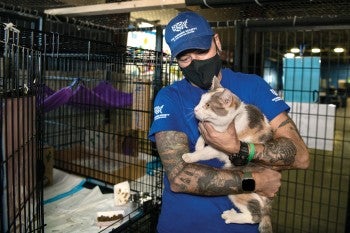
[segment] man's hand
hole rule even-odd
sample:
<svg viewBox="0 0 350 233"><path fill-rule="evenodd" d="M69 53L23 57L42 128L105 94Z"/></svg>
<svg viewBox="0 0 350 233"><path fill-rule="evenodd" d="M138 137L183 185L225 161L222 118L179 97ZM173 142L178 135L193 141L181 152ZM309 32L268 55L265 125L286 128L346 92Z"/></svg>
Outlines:
<svg viewBox="0 0 350 233"><path fill-rule="evenodd" d="M252 173L253 177L255 181L255 192L260 195L267 197L272 198L275 196L279 189L281 185L281 173L277 171L269 169L262 169L262 168L258 170L260 171L256 171Z"/></svg>
<svg viewBox="0 0 350 233"><path fill-rule="evenodd" d="M219 132L215 130L211 123L207 122L200 122L199 125L199 129L203 137L206 142L207 143L215 148L228 154L238 153L240 149L240 142L237 136L235 128L234 121L230 124L225 132Z"/></svg>

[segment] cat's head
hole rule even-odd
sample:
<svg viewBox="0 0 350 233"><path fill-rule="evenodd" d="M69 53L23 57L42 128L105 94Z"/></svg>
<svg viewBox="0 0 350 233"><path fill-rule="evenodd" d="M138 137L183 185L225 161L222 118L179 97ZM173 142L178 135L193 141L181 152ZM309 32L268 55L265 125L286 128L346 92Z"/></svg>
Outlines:
<svg viewBox="0 0 350 233"><path fill-rule="evenodd" d="M241 100L234 94L229 90L222 87L219 80L214 76L213 82L212 89L206 93L202 95L201 99L199 103L195 108L195 117L201 121L207 121L211 122L215 125L226 125L230 124L236 115L236 111L241 104Z"/></svg>

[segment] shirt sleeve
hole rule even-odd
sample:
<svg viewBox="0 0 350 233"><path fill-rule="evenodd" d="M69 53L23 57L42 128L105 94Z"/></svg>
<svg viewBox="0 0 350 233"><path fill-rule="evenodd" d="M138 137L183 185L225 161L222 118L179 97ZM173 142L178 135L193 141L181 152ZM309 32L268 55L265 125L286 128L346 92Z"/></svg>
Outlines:
<svg viewBox="0 0 350 233"><path fill-rule="evenodd" d="M255 90L252 92L254 93L253 104L257 106L264 113L268 119L270 121L276 117L278 115L283 112L289 112L290 108L285 102L271 86L267 84L265 80L258 76L256 76L252 78L254 78L256 82Z"/></svg>
<svg viewBox="0 0 350 233"><path fill-rule="evenodd" d="M153 109L154 117L151 126L150 131L148 136L151 141L155 141L155 133L162 131L170 131L168 130L177 131L181 131L181 124L183 117L181 116L181 112L179 102L178 104L179 99L176 95L176 92L172 91L171 88L166 87L160 90L157 95L154 102Z"/></svg>

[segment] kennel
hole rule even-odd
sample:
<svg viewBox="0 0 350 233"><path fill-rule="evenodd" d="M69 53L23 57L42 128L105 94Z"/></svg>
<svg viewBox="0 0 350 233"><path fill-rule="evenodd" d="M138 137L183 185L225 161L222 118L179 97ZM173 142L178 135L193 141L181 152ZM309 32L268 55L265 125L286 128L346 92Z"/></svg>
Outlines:
<svg viewBox="0 0 350 233"><path fill-rule="evenodd" d="M3 30L2 27L0 34L1 39L0 44L1 57L0 60L0 68L1 84L0 99L1 105L0 109L1 129L1 154L0 158L1 164L0 204L2 212L0 228L2 232L23 232L34 231L42 229L43 211L41 203L42 199L42 185L40 174L42 168L38 162L41 158L39 138L41 133L37 131L37 127L41 127L41 117L37 114L36 107L37 100L35 88L33 87L34 79L39 73L38 61L41 55L40 51L35 51L27 47L21 47L20 44L17 30Z"/></svg>
<svg viewBox="0 0 350 233"><path fill-rule="evenodd" d="M161 78L163 70L167 69L167 64L162 53L94 41L62 36L56 37L50 35L44 36L44 40L49 45L55 44L52 50L48 49L43 62L43 80L45 93L55 91L46 97L42 103L45 133L43 137L43 143L53 148L55 157L54 162L56 168L88 177L90 182L101 184L116 184L128 181L133 194L137 196L147 195L148 204L147 211L145 205L126 210L125 215L129 220L126 224L133 222L135 217L140 218L146 214L154 215L157 211L156 207L160 199L162 187L162 170L157 157L152 150L152 145L147 138L147 132L150 125L153 93L153 81Z"/></svg>
<svg viewBox="0 0 350 233"><path fill-rule="evenodd" d="M153 84L169 66L163 53L154 51L116 45L112 43L100 42L21 28L17 28L7 23L1 31L1 51L4 55L1 59L2 95L2 169L3 183L1 209L5 211L1 221L1 228L6 232L25 232L49 229L43 219L45 204L53 202L43 195L44 186L50 186L53 182L55 169L85 177L84 182L96 185L102 189L113 190L113 184L128 182L134 202L133 208L129 208L124 212L123 223L117 232L143 232L149 232L155 221L162 190L162 168L151 143L147 138L147 132L150 125L153 93ZM100 231L109 231L116 227L108 226ZM134 231L137 224L143 225L139 231ZM140 224L144 220L147 224Z"/></svg>

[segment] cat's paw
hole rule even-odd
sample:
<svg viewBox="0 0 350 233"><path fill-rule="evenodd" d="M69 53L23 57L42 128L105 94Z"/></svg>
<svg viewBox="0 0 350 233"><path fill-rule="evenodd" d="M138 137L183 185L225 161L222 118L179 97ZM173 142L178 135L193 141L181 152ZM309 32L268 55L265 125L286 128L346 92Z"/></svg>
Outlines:
<svg viewBox="0 0 350 233"><path fill-rule="evenodd" d="M229 209L231 210L227 210L222 213L221 217L224 219L226 224L235 223L237 223L236 217L237 213L234 209Z"/></svg>
<svg viewBox="0 0 350 233"><path fill-rule="evenodd" d="M187 163L193 163L194 161L192 159L191 153L186 153L182 155L182 159Z"/></svg>

